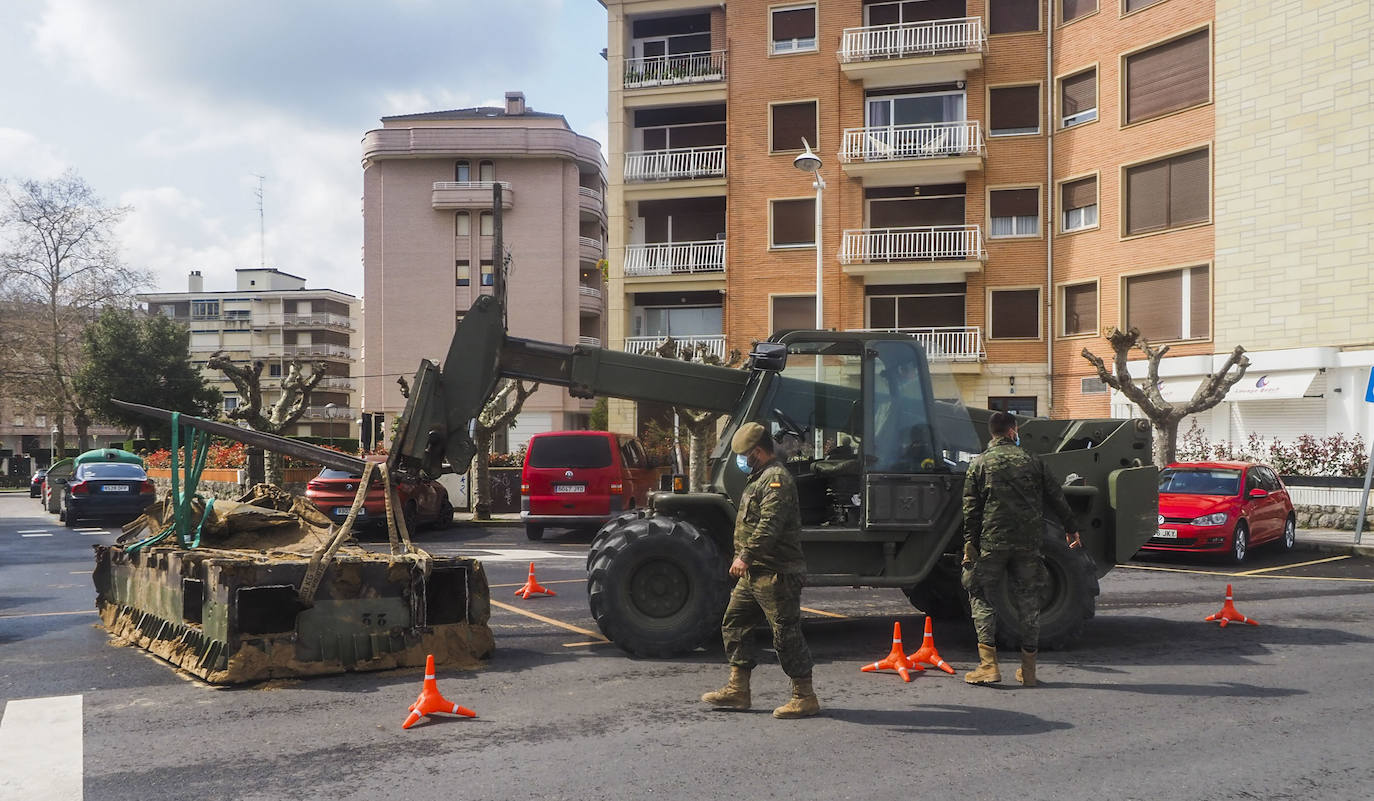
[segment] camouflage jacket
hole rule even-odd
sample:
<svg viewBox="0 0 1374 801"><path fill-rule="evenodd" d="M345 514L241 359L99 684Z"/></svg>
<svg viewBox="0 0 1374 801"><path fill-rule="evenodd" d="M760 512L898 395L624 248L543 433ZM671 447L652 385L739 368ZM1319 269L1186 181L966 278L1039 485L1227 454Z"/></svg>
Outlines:
<svg viewBox="0 0 1374 801"><path fill-rule="evenodd" d="M752 566L780 573L805 573L805 563L800 544L800 518L795 481L781 462L773 461L750 476L740 500L734 534L735 556Z"/></svg>
<svg viewBox="0 0 1374 801"><path fill-rule="evenodd" d="M1005 437L994 437L985 451L973 460L965 477L963 504L965 541L984 551L1039 548L1046 511L1050 512L1061 521L1067 531L1077 531L1077 524L1060 486L1040 460Z"/></svg>

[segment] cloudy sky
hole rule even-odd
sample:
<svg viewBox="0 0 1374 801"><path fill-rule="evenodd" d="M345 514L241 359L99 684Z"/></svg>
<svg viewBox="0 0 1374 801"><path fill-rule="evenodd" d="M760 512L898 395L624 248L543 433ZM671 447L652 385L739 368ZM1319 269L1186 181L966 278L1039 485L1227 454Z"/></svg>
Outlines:
<svg viewBox="0 0 1374 801"><path fill-rule="evenodd" d="M259 265L262 240L267 265L308 278L308 285L362 293L360 139L382 116L503 103L504 91L521 89L533 109L564 114L575 131L606 141L605 11L597 0L163 0L3 0L6 12L0 40L0 178L47 179L74 167L108 203L133 207L119 231L126 263L153 271L159 290L182 291L188 269L203 270L207 290L233 289L233 268ZM265 239L259 237L258 175L264 176Z"/></svg>

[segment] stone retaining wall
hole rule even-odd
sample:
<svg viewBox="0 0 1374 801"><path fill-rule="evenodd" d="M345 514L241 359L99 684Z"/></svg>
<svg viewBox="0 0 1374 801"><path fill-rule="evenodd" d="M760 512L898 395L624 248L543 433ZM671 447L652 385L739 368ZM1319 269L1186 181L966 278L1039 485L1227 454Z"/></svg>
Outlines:
<svg viewBox="0 0 1374 801"><path fill-rule="evenodd" d="M198 488L199 493L205 497L212 497L216 499L231 500L239 498L247 492L249 488L245 483L241 484L236 482L224 481L212 481L203 479ZM152 476L160 498L172 488L170 478ZM306 487L304 482L287 482L284 486L285 491L304 496Z"/></svg>
<svg viewBox="0 0 1374 801"><path fill-rule="evenodd" d="M1297 528L1321 528L1341 530L1354 530L1359 510L1356 506L1312 505L1294 505ZM1366 511L1366 527L1374 518L1374 508Z"/></svg>

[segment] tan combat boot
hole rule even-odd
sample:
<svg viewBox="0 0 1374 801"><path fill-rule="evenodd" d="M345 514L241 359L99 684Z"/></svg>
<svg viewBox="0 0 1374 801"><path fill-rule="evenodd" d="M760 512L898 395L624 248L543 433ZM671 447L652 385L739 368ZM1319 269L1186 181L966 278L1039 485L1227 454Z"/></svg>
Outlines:
<svg viewBox="0 0 1374 801"><path fill-rule="evenodd" d="M745 710L749 709L751 704L750 683L751 669L731 666L730 677L726 685L719 690L702 694L701 701L717 708Z"/></svg>
<svg viewBox="0 0 1374 801"><path fill-rule="evenodd" d="M783 705L775 709L772 714L775 718L784 719L793 719L814 716L818 714L820 710L819 701L813 690L812 677L792 678L792 691L791 698Z"/></svg>
<svg viewBox="0 0 1374 801"><path fill-rule="evenodd" d="M964 679L968 684L985 685L1000 682L1001 677L997 659L996 646L985 645L980 643L978 647L980 662L977 668L965 674Z"/></svg>
<svg viewBox="0 0 1374 801"><path fill-rule="evenodd" d="M1037 683L1036 676L1037 654L1037 649L1032 649L1028 650L1023 648L1021 652L1021 667L1016 670L1016 678L1024 687L1035 687Z"/></svg>

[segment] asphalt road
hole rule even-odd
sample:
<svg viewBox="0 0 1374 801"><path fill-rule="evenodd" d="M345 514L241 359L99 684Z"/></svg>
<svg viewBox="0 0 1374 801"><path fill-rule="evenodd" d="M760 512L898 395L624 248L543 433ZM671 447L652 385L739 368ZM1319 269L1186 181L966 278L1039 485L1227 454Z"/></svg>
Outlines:
<svg viewBox="0 0 1374 801"><path fill-rule="evenodd" d="M1004 683L998 688L968 687L957 677L930 670L908 682L858 669L888 654L892 621L901 621L908 646L919 638L923 619L897 590L811 589L803 596L823 717L779 722L767 713L786 698L786 680L773 662L755 672L753 713L711 712L695 700L726 677L719 648L673 661L633 660L601 641L588 615L582 573L586 543L552 533L543 543L528 543L520 530L459 527L420 535L423 547L481 556L493 584L496 655L483 670L439 672L439 688L449 699L478 711L475 719L436 719L406 731L399 728L422 680L419 669L215 689L184 677L136 649L112 647L91 612L90 545L113 534L69 531L25 496L0 494L0 772L0 798L15 798L3 784L39 771L54 799L73 774L88 799L586 799L847 798L1184 799L1367 799L1374 784L1374 719L1369 684L1374 668L1374 566L1370 560L1309 553L1257 554L1243 569L1177 560L1131 562L1103 579L1097 617L1073 650L1041 655L1041 687L1027 690L1013 684L1014 655L1004 654ZM962 671L974 663L972 634L961 628L936 626L940 654ZM1219 610L1227 582L1234 584L1237 607L1262 625L1220 628L1201 619ZM516 600L530 560L557 597Z"/></svg>

